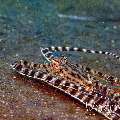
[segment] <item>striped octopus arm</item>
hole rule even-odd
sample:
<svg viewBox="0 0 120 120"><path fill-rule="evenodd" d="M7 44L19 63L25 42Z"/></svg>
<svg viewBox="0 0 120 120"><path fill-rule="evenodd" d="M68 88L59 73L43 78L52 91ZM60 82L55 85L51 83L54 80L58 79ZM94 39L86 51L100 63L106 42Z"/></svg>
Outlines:
<svg viewBox="0 0 120 120"><path fill-rule="evenodd" d="M43 55L44 55L47 60L49 60L53 57L54 57L52 53L53 52L58 51L62 52L63 51L69 51L67 52L71 51L75 51L87 53L97 54L101 54L111 56L119 60L120 60L120 56L117 55L113 53L105 51L99 51L87 49L78 47L63 47L57 46L59 47L53 46L45 48L41 48L41 51Z"/></svg>

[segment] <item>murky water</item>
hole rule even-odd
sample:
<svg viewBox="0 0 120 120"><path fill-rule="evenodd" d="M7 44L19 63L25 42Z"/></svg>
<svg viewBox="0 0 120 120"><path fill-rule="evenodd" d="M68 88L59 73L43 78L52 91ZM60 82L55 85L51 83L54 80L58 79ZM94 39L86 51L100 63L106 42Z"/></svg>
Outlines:
<svg viewBox="0 0 120 120"><path fill-rule="evenodd" d="M67 1L61 0L60 1L56 0L0 0L0 120L62 120L66 119L67 120L98 120L105 119L101 116L93 112L87 112L85 108L76 101L69 98L57 91L44 84L33 83L26 78L19 76L14 75L12 71L9 66L11 62L20 59L26 59L28 60L42 63L44 60L40 52L40 47L44 47L53 45L64 46L74 46L94 49L97 50L105 50L120 54L120 13L120 0L110 0L106 1L102 0L94 0L90 1L86 0L77 0L75 1L71 0ZM81 63L106 72L114 75L120 77L120 64L118 61L103 56L84 54L80 53L78 54L68 53L67 55L69 58ZM87 18L93 18L97 19L96 21L92 20L89 21L81 19L72 19L69 17L59 17L59 14L63 14L69 16L75 16Z"/></svg>

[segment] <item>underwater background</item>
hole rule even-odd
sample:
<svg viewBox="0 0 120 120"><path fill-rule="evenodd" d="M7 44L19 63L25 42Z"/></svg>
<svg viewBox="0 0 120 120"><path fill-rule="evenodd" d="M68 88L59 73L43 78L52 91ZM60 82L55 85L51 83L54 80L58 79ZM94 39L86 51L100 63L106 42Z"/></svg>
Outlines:
<svg viewBox="0 0 120 120"><path fill-rule="evenodd" d="M36 84L31 82L27 82L26 78L23 78L19 76L17 78L12 74L12 70L10 69L10 65L13 61L21 59L25 59L31 61L42 63L45 61L41 54L40 49L41 47L56 46L75 46L89 49L98 50L102 50L112 52L120 55L120 0L0 0L0 120L66 120L98 120L105 119L104 117L96 113L92 112L87 112L82 105L75 101L63 95L56 90L52 89L45 85ZM70 59L76 62L90 66L92 68L100 70L118 77L120 77L120 63L112 58L104 56L88 54L80 53L64 53ZM69 16L71 17L64 17L64 15Z"/></svg>

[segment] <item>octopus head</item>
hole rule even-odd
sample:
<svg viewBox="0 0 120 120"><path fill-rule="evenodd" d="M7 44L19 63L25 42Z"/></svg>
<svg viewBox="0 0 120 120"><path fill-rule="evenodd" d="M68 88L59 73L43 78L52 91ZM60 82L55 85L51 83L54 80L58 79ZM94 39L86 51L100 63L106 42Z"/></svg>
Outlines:
<svg viewBox="0 0 120 120"><path fill-rule="evenodd" d="M65 57L59 57L61 58L56 58L52 59L51 65L51 69L55 71L56 72L60 72L62 67L62 65L66 64L67 58Z"/></svg>

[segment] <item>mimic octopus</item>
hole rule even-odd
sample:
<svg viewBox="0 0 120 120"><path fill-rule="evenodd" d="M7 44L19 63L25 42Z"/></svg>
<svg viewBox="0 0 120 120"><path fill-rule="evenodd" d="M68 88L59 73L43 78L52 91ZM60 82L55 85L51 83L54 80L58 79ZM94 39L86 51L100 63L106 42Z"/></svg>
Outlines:
<svg viewBox="0 0 120 120"><path fill-rule="evenodd" d="M120 87L119 89L120 84L120 80L117 78L113 76L102 73L98 71L96 71L88 67L80 65L81 64L75 64L68 60L68 58L64 56L58 57L54 56L53 52L58 51L62 52L63 51L77 51L86 53L101 54L108 55L120 60L120 57L117 55L109 52L99 51L90 50L81 48L73 47L56 47L52 46L52 47L45 48L41 48L41 52L42 54L49 62L45 64L38 64L24 60L17 61L12 64L11 66L14 71L24 76L40 81L42 81L53 87L62 91L66 94L72 97L77 100L88 108L90 108L98 112L110 120L119 120L120 118ZM105 80L109 83L107 84L102 84L101 81ZM112 87L113 85L117 85L118 87L114 89Z"/></svg>

